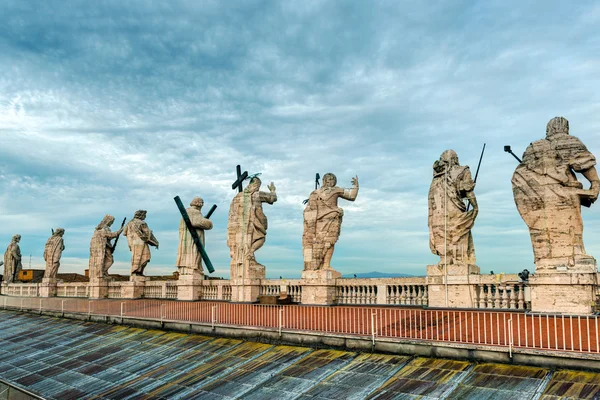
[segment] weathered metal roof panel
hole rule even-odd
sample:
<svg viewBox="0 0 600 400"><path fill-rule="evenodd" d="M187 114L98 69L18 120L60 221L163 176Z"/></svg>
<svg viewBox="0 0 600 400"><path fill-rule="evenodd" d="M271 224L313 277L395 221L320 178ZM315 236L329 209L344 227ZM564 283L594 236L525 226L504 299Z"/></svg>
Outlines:
<svg viewBox="0 0 600 400"><path fill-rule="evenodd" d="M543 368L493 364L477 364L461 361L357 353L332 350L315 350L302 347L278 346L227 339L76 321L0 310L0 378L50 399L261 399L424 399L445 398L468 399L530 399L540 397L544 399L592 399L600 396L600 374L574 371L550 371Z"/></svg>

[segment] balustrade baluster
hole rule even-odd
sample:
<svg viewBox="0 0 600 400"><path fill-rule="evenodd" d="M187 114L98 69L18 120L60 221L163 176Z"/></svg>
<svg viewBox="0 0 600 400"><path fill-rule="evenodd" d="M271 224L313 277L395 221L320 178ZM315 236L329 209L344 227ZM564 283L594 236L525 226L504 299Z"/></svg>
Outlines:
<svg viewBox="0 0 600 400"><path fill-rule="evenodd" d="M510 287L510 307L511 309L515 309L516 307L516 293L517 285L512 285L512 284L508 287Z"/></svg>

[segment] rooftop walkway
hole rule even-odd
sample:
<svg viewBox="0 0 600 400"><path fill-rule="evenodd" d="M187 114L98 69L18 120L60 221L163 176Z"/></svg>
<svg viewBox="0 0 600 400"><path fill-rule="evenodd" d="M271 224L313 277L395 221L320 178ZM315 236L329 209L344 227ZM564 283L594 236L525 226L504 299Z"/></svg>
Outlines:
<svg viewBox="0 0 600 400"><path fill-rule="evenodd" d="M435 399L439 398L472 399L592 399L600 397L600 373L460 361L378 354L370 354L289 346L279 346L228 339L71 320L2 310L0 314L0 379L49 399L248 399Z"/></svg>

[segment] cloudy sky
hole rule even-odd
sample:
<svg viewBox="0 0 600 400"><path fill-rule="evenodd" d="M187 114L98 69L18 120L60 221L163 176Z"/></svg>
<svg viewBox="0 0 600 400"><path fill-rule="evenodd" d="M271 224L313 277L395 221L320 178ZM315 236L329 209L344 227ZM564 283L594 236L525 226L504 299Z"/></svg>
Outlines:
<svg viewBox="0 0 600 400"><path fill-rule="evenodd" d="M273 206L265 205L269 226L266 245L256 254L270 276L300 276L303 201L314 187L314 173L335 172L339 185L349 187L352 176L359 176L360 190L356 203L339 201L345 212L341 235L331 264L342 273L373 271L424 274L425 265L438 262L428 246L427 199L433 163L446 148L456 149L461 162L475 170L483 142L488 144L475 190L481 210L473 232L478 266L484 271L515 272L534 266L529 234L514 205L510 180L517 163L502 147L508 143L520 155L531 141L544 137L547 120L561 114L570 120L571 131L600 156L600 9L598 2L444 1L138 1L4 1L0 5L0 52L0 244L3 250L14 233L21 233L24 267L43 268L43 247L52 227L66 228L62 272L82 272L88 266L89 242L94 228L106 213L130 219L136 209L148 209L147 222L161 243L145 273L170 275L175 269L179 216L173 197L178 194L187 205L196 194L219 207L212 218L215 228L207 234L207 250L220 276L229 276L229 256L226 240L227 217L236 165L275 183L279 199ZM600 203L584 211L586 250L600 258ZM124 239L119 245L111 272L128 274L130 254Z"/></svg>

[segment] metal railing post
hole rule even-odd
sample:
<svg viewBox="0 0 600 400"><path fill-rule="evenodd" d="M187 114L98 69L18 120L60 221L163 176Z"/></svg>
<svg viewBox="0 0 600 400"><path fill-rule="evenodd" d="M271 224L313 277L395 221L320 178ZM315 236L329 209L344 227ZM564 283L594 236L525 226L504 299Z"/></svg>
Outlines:
<svg viewBox="0 0 600 400"><path fill-rule="evenodd" d="M120 317L123 318L124 312L124 304L126 303L122 302L120 304Z"/></svg>
<svg viewBox="0 0 600 400"><path fill-rule="evenodd" d="M39 304L39 312L41 315L42 311L42 299L40 299Z"/></svg>
<svg viewBox="0 0 600 400"><path fill-rule="evenodd" d="M61 312L63 315L64 317L64 304L65 300L62 300L61 303Z"/></svg>
<svg viewBox="0 0 600 400"><path fill-rule="evenodd" d="M279 336L280 338L282 334L283 320L283 314L284 310L285 309L281 308L279 310Z"/></svg>
<svg viewBox="0 0 600 400"><path fill-rule="evenodd" d="M21 298L20 301L20 309L22 312L23 308L23 300L25 299Z"/></svg>
<svg viewBox="0 0 600 400"><path fill-rule="evenodd" d="M508 330L509 350L509 357L512 358L513 337L513 321L511 317L507 322L508 322L508 326L509 332Z"/></svg>
<svg viewBox="0 0 600 400"><path fill-rule="evenodd" d="M163 312L165 306L167 306L163 303L162 305L161 303L160 312L160 321L162 325L164 318L164 314Z"/></svg>
<svg viewBox="0 0 600 400"><path fill-rule="evenodd" d="M214 305L212 308L212 330L215 330L216 316L217 305Z"/></svg>
<svg viewBox="0 0 600 400"><path fill-rule="evenodd" d="M377 314L378 313L375 312L371 313L371 324L372 336L372 340L373 346L375 345L376 329L376 320L375 318Z"/></svg>

